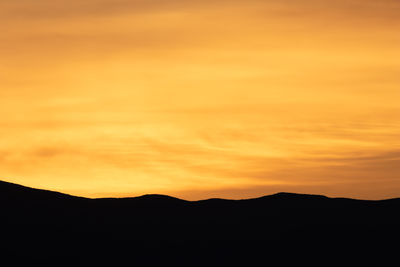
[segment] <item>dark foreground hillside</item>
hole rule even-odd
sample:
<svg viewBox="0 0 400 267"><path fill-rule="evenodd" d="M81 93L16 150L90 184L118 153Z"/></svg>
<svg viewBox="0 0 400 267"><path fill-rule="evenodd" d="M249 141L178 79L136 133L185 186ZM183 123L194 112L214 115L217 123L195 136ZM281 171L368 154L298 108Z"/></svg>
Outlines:
<svg viewBox="0 0 400 267"><path fill-rule="evenodd" d="M59 193L29 188L0 181L1 242L0 259L8 264L2 266L224 266L378 266L398 266L400 260L398 256L400 237L400 199L373 201L333 198L315 195L305 195L282 193L249 200L230 200L214 199L192 202L161 195L148 195L134 198L114 199L90 199L71 196Z"/></svg>

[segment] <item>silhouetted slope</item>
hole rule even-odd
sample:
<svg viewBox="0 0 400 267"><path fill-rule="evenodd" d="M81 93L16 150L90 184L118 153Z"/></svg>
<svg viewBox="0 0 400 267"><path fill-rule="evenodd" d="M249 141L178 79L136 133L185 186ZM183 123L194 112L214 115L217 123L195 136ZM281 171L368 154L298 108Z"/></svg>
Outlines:
<svg viewBox="0 0 400 267"><path fill-rule="evenodd" d="M45 200L64 199L79 198L75 197L69 195L57 192L46 190L36 189L8 182L0 181L0 200L17 201L30 201Z"/></svg>
<svg viewBox="0 0 400 267"><path fill-rule="evenodd" d="M92 199L75 197L55 192L33 189L0 181L1 226L3 230L1 251L6 256L25 263L77 266L141 266L162 266L173 265L190 266L275 265L290 265L304 263L317 266L340 266L376 263L392 259L397 247L390 245L399 239L400 218L400 199L369 201L300 194L281 193L254 199L236 200L213 199L198 201L187 201L163 195L146 195L141 197Z"/></svg>

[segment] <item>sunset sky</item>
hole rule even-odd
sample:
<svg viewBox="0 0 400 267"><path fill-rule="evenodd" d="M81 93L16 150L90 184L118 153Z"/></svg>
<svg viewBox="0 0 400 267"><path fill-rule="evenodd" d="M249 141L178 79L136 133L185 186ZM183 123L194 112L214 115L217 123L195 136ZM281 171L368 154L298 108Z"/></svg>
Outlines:
<svg viewBox="0 0 400 267"><path fill-rule="evenodd" d="M88 197L119 197L158 193L194 200L214 197L235 198L255 197L283 191L369 199L400 197L400 1L393 0L87 0L0 0L0 180Z"/></svg>

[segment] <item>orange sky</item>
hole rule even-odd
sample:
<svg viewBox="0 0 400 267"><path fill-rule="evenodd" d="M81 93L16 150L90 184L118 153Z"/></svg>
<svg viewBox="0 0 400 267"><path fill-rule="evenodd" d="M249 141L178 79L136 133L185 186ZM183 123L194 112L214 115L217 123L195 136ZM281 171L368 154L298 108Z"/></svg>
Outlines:
<svg viewBox="0 0 400 267"><path fill-rule="evenodd" d="M396 0L273 0L200 0L191 1L175 0L1 0L0 9L0 180L90 197L115 196L134 196L149 193L169 194L187 199L199 199L212 197L245 198L286 191L372 199L400 197L400 2Z"/></svg>

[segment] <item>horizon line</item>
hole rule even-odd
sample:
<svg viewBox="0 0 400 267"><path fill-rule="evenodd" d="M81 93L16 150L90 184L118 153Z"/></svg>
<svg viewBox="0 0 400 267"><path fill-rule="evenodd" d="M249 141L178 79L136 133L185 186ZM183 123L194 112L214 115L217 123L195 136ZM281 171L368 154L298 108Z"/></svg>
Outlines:
<svg viewBox="0 0 400 267"><path fill-rule="evenodd" d="M87 199L91 200L114 199L129 199L146 197L157 196L166 197L188 202L195 202L213 200L241 201L242 200L251 200L274 196L285 195L300 196L304 196L321 197L329 199L342 199L351 200L372 202L393 200L400 199L400 197L389 198L372 200L366 199L362 199L347 197L332 197L321 194L296 193L294 192L283 192L285 191L277 192L272 194L262 195L258 197L236 199L215 197L196 200L188 200L176 197L170 195L154 193L149 193L141 195L136 196L124 197L99 197L101 198L86 197L64 193L60 191L56 191L42 188L38 188L27 186L20 184L3 180L0 180L0 183L3 183L24 188L32 190L44 191L47 192L60 194L71 197Z"/></svg>

